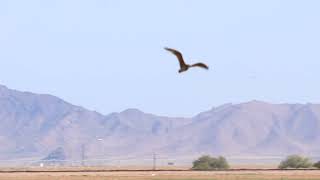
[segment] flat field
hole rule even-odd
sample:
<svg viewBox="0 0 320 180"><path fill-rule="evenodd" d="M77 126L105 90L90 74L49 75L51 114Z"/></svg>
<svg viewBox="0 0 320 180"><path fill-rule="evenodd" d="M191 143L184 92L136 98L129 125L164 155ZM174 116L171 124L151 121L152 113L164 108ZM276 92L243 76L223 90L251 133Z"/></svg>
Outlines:
<svg viewBox="0 0 320 180"><path fill-rule="evenodd" d="M292 170L288 171L274 170L267 171L263 170L236 170L234 171L123 171L89 172L4 172L0 173L0 180L210 180L276 180L320 180L320 170Z"/></svg>

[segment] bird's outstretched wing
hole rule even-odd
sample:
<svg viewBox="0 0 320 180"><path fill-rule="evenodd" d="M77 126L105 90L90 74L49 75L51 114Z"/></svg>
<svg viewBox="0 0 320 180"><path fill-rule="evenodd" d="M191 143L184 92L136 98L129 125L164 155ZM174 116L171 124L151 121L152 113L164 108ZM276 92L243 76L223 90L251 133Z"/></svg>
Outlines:
<svg viewBox="0 0 320 180"><path fill-rule="evenodd" d="M187 66L184 61L183 58L182 54L178 51L177 50L165 47L164 49L171 52L172 53L178 58L180 66L180 68Z"/></svg>
<svg viewBox="0 0 320 180"><path fill-rule="evenodd" d="M205 69L209 69L209 68L206 64L202 63L196 63L190 66L193 67L200 67Z"/></svg>

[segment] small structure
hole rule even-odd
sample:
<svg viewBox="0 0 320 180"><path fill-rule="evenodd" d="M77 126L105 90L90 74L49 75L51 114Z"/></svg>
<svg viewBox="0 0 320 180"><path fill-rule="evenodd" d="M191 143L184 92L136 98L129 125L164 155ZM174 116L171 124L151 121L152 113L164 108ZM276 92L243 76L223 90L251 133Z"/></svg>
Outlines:
<svg viewBox="0 0 320 180"><path fill-rule="evenodd" d="M56 149L49 154L48 155L48 156L41 160L40 165L42 164L42 166L46 165L47 166L57 166L64 165L66 158L65 153L62 147L60 147Z"/></svg>

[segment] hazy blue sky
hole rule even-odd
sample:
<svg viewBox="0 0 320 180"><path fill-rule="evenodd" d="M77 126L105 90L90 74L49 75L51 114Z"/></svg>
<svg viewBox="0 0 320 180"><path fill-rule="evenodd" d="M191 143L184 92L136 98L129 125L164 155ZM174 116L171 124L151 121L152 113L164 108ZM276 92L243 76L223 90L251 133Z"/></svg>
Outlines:
<svg viewBox="0 0 320 180"><path fill-rule="evenodd" d="M149 0L27 0L0 0L0 83L13 89L52 94L74 104L104 113L119 111L132 107L138 108L144 111L163 115L188 116L228 102L238 103L255 99L278 103L287 102L320 103L320 87L319 83L320 71L320 1L314 0L164 0L153 1ZM176 48L183 52L186 59L191 63L200 60L207 63L212 68L208 71L196 69L178 75L178 63L174 56L162 49L166 46Z"/></svg>

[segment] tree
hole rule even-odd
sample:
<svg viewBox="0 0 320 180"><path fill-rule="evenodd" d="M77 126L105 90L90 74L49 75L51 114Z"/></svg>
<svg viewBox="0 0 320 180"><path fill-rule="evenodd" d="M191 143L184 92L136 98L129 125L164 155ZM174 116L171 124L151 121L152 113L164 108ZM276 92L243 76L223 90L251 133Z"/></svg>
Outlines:
<svg viewBox="0 0 320 180"><path fill-rule="evenodd" d="M211 169L210 164L211 161L212 163L212 158L210 156L206 155L202 156L193 162L193 166L192 169L195 170L209 170Z"/></svg>
<svg viewBox="0 0 320 180"><path fill-rule="evenodd" d="M298 155L290 155L284 160L280 163L279 167L280 169L291 168L308 168L312 167L312 163L309 158L300 156Z"/></svg>
<svg viewBox="0 0 320 180"><path fill-rule="evenodd" d="M225 158L221 156L219 156L217 160L217 168L220 169L229 169L229 165L226 159L227 158Z"/></svg>
<svg viewBox="0 0 320 180"><path fill-rule="evenodd" d="M205 156L202 156L193 162L193 165L192 169L195 170L211 170L224 169L228 169L229 167L229 165L227 161L224 157L220 156L218 158L212 157L208 155L203 155Z"/></svg>
<svg viewBox="0 0 320 180"><path fill-rule="evenodd" d="M319 161L313 165L315 167L320 169L320 161Z"/></svg>

